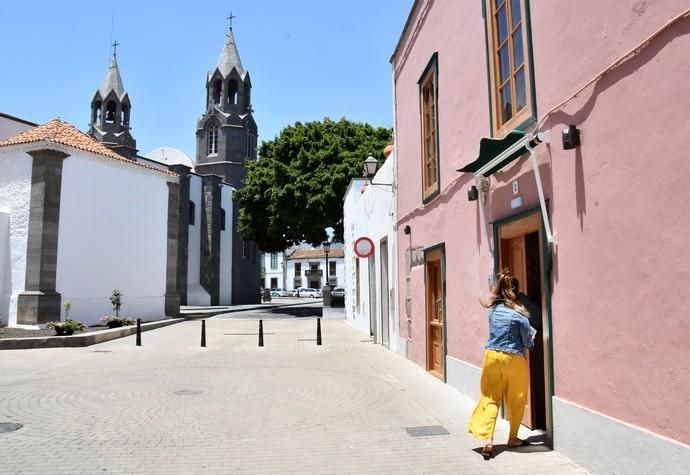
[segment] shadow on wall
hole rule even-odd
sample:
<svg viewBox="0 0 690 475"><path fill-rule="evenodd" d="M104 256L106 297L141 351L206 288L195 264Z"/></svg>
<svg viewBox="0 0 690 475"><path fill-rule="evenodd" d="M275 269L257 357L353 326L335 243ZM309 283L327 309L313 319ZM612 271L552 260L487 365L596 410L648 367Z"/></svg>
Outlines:
<svg viewBox="0 0 690 475"><path fill-rule="evenodd" d="M11 290L11 265L10 252L9 229L9 214L0 212L0 326L6 326L9 322L9 305Z"/></svg>
<svg viewBox="0 0 690 475"><path fill-rule="evenodd" d="M690 33L690 17L686 17L662 33L637 54L624 62L620 66L604 75L595 83L581 94L591 89L591 94L578 110L572 113L568 113L562 110L557 111L547 118L541 129L548 129L560 124L581 124L590 116L594 109L598 98L601 94L621 81L636 73L645 65L650 62L669 44L675 39ZM582 147L577 147L575 151L574 169L575 177L576 211L580 226L580 231L584 231L584 219L587 209L584 168L584 158L582 154Z"/></svg>

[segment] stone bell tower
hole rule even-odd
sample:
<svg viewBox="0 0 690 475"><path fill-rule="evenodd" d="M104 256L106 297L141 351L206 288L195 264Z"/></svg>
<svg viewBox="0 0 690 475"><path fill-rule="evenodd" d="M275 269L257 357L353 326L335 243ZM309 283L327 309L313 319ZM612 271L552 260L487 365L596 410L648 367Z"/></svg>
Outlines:
<svg viewBox="0 0 690 475"><path fill-rule="evenodd" d="M124 157L135 160L137 155L136 142L130 132L130 122L131 104L128 94L124 89L116 58L116 50L114 50L109 68L100 86L94 95L91 104L91 119L88 133L95 139ZM115 48L118 42L114 44Z"/></svg>
<svg viewBox="0 0 690 475"><path fill-rule="evenodd" d="M249 73L242 65L231 26L227 34L225 44L215 69L207 74L206 87L206 104L205 111L198 123L196 132L197 142L195 171L200 174L214 174L222 177L224 181L237 188L242 187L242 181L246 174L246 161L256 159L257 137L257 126L252 115L251 98L251 82Z"/></svg>

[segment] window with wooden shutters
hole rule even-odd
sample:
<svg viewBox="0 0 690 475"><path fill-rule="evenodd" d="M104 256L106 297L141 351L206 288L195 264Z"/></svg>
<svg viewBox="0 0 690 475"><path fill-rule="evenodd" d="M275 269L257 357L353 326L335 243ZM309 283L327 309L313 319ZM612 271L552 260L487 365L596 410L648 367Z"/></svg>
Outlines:
<svg viewBox="0 0 690 475"><path fill-rule="evenodd" d="M420 88L420 93L422 148L422 187L423 193L422 197L424 204L438 194L440 185L438 123L438 84L437 54L434 54L419 82Z"/></svg>
<svg viewBox="0 0 690 475"><path fill-rule="evenodd" d="M527 20L528 0L487 0L487 28L489 52L489 72L491 88L492 123L494 135L501 136L510 130L520 127L534 118L533 96L530 57L531 59L528 30L529 26Z"/></svg>

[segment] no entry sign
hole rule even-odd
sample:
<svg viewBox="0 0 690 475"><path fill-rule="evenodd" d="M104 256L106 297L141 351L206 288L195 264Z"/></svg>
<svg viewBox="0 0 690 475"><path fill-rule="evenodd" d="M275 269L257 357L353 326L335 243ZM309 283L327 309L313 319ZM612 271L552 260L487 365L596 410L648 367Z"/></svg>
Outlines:
<svg viewBox="0 0 690 475"><path fill-rule="evenodd" d="M361 258L367 258L374 253L374 243L370 238L366 237L361 237L355 241L354 246L354 251L357 256Z"/></svg>

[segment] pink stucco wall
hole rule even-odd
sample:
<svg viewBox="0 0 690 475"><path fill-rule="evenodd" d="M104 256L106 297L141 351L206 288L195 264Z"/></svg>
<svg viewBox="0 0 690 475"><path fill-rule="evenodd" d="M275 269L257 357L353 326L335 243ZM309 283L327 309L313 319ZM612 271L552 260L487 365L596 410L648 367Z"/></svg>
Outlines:
<svg viewBox="0 0 690 475"><path fill-rule="evenodd" d="M690 100L687 87L690 70L690 20L683 20L669 29L638 54L549 117L544 127L552 130L552 145L539 147L540 169L558 242L553 249L552 308L555 396L683 442L690 443L690 426L679 414L690 413L690 400L685 396L690 390L687 367L690 356L690 320L685 315L685 282L690 282L688 242L690 201L688 146L690 142ZM467 202L466 191L472 177L454 171L476 157L480 138L490 135L484 28L480 2L435 1L419 1L394 58L399 197L398 202L399 229L410 224L411 236L399 235L399 308L405 309L406 250L446 242L448 355L479 367L486 335L486 313L477 300L488 292L487 275L492 265L477 202ZM687 1L607 1L589 5L585 16L577 2L530 2L538 119L667 21L690 6ZM441 196L424 207L421 198L421 156L418 80L433 53L438 51ZM498 219L538 204L532 169L524 158L493 177L488 220ZM410 354L425 356L425 336L413 329L424 326L424 285L411 286L413 332ZM562 150L559 130L572 122L582 131L582 147L573 151ZM510 183L518 178L525 206L512 212ZM401 312L401 330L405 328L405 312Z"/></svg>

